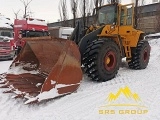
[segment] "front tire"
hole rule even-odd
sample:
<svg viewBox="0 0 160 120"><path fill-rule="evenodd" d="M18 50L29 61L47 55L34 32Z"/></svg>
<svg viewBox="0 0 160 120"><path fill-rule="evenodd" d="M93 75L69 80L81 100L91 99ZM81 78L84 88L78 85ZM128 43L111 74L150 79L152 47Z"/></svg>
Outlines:
<svg viewBox="0 0 160 120"><path fill-rule="evenodd" d="M135 53L132 54L132 58L130 62L128 62L129 67L132 69L145 69L147 66L149 62L150 54L150 46L148 42L149 41L140 41L137 46L136 51L135 49Z"/></svg>
<svg viewBox="0 0 160 120"><path fill-rule="evenodd" d="M117 73L119 69L121 59L120 55L120 51L118 46L115 42L115 41L111 39L107 39L103 38L105 39L101 39L93 41L87 48L83 58L83 60L82 62L84 66L84 69L87 75L94 81L107 81L113 78L114 78Z"/></svg>

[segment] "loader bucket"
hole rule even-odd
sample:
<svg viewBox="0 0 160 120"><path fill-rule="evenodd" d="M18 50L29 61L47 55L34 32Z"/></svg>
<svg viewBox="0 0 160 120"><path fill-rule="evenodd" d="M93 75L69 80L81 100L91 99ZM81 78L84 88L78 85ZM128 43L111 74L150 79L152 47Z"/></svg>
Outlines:
<svg viewBox="0 0 160 120"><path fill-rule="evenodd" d="M4 75L3 79L6 84L2 87L9 87L10 89L11 90L5 92L12 92L16 93L16 97L20 97L22 96L28 99L28 101L26 101L26 104L31 102L34 101L40 101L46 99L54 98L60 96L76 91L82 79L82 73L80 60L80 54L79 49L75 43L69 40L62 39L49 37L38 37L36 38L25 38L26 43L25 45L19 54L15 59L11 65L6 75Z"/></svg>

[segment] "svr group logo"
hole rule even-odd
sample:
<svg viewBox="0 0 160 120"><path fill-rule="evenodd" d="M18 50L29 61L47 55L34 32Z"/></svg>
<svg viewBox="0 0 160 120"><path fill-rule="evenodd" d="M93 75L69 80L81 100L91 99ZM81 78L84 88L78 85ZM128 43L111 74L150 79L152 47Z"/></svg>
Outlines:
<svg viewBox="0 0 160 120"><path fill-rule="evenodd" d="M119 89L116 94L112 93L111 92L105 101L105 104L99 108L98 112L100 112L98 113L104 115L111 114L135 114L133 115L138 114L147 114L148 112L148 110L146 106L144 105L139 96L137 93L133 93L127 85L126 87L122 88Z"/></svg>

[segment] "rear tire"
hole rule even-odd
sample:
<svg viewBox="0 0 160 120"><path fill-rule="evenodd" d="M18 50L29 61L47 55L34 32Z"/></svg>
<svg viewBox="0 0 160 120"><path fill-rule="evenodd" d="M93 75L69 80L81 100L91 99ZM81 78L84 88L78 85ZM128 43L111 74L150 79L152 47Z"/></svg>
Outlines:
<svg viewBox="0 0 160 120"><path fill-rule="evenodd" d="M84 54L83 60L82 62L84 66L84 70L87 75L94 81L107 81L113 78L114 78L117 73L119 69L120 63L121 60L119 47L117 45L112 39L99 39L94 41L88 46L87 47L86 52Z"/></svg>
<svg viewBox="0 0 160 120"><path fill-rule="evenodd" d="M132 58L130 62L128 62L129 67L132 69L145 69L147 66L149 61L150 55L150 46L148 42L149 41L140 41L137 46L136 51L135 49L135 53L132 54Z"/></svg>

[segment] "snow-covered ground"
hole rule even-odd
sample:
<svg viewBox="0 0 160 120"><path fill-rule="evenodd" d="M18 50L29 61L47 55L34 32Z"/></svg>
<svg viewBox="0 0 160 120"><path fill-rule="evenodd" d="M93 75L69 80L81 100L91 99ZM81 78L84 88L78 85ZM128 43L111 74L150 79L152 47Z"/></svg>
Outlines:
<svg viewBox="0 0 160 120"><path fill-rule="evenodd" d="M61 120L160 120L160 61L160 39L155 39L150 41L151 49L151 53L150 60L149 64L147 68L143 70L133 70L129 69L125 63L123 65L120 69L118 74L115 78L110 81L99 83L93 82L89 80L89 78L84 75L82 82L77 92L71 94L54 100L51 100L45 103L28 105L24 105L22 99L12 99L13 94L9 93L6 94L2 93L5 89L0 89L0 120ZM12 61L0 61L0 73L6 72L8 68ZM104 106L110 105L107 100L108 96L112 94L109 94L113 92L115 100L112 100L113 103L118 105L114 106L103 107ZM139 97L133 97L133 95L137 95ZM142 110L142 114L140 114L139 110ZM124 104L125 102L125 106L119 106ZM140 106L134 106L136 102L136 104ZM124 89L125 87L130 89ZM135 101L134 98L138 98Z"/></svg>

